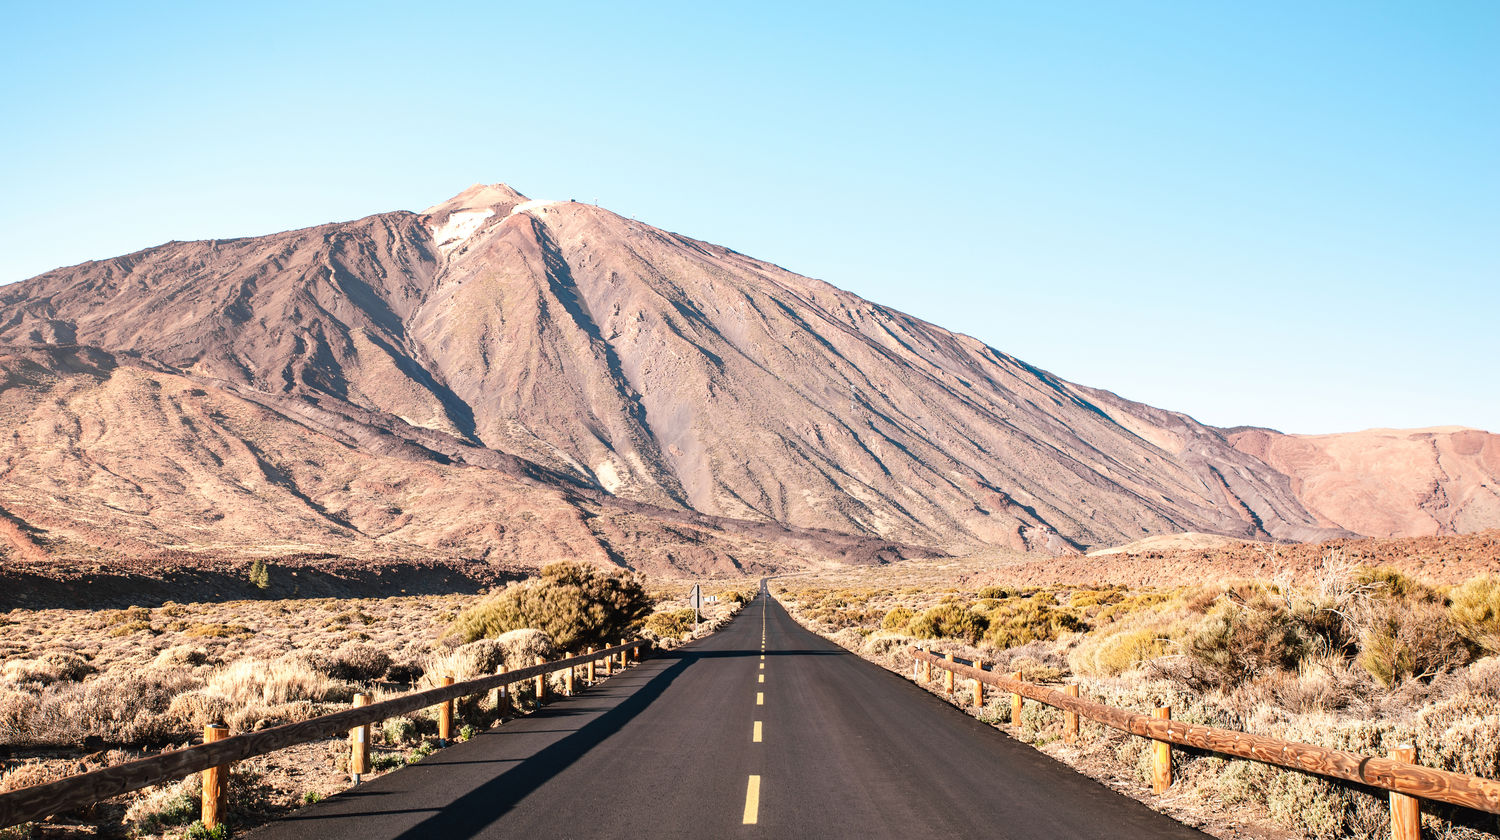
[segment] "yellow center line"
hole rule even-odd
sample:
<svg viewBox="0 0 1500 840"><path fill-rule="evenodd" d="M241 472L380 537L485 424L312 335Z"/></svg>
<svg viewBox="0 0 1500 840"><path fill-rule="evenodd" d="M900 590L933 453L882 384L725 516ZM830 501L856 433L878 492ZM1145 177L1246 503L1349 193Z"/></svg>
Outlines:
<svg viewBox="0 0 1500 840"><path fill-rule="evenodd" d="M765 667L764 663L762 661L759 666L762 671Z"/></svg>
<svg viewBox="0 0 1500 840"><path fill-rule="evenodd" d="M764 683L764 681L765 675L761 674L759 677L758 682L760 683Z"/></svg>
<svg viewBox="0 0 1500 840"><path fill-rule="evenodd" d="M760 706L764 706L764 696L763 692L757 692L757 696L756 705Z"/></svg>
<svg viewBox="0 0 1500 840"><path fill-rule="evenodd" d="M763 731L762 721L755 721L754 723L752 741L755 743L761 743Z"/></svg>
<svg viewBox="0 0 1500 840"><path fill-rule="evenodd" d="M760 775L749 775L743 818L743 825L756 824L758 820L758 810L760 791Z"/></svg>

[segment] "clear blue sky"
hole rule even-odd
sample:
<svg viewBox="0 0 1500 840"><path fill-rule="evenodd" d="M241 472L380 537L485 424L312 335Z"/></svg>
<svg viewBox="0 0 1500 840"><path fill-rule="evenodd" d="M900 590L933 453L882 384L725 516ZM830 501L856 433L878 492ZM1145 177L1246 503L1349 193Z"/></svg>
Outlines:
<svg viewBox="0 0 1500 840"><path fill-rule="evenodd" d="M533 197L589 199L642 220L758 256L976 337L1065 377L1222 425L1259 424L1297 433L1445 424L1500 427L1500 2L1102 2L983 3L935 10L921 4L487 3L8 4L0 34L0 283L172 240L250 235L436 203L474 182L504 181Z"/></svg>

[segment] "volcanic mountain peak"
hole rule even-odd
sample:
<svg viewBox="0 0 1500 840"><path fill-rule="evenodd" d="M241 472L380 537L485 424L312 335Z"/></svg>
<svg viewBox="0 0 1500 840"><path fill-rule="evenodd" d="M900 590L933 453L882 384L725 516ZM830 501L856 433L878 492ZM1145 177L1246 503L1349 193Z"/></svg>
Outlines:
<svg viewBox="0 0 1500 840"><path fill-rule="evenodd" d="M253 520L327 523L350 540L489 552L496 532L524 542L547 530L514 507L503 484L519 477L554 490L552 515L568 518L579 497L651 508L646 519L705 515L773 527L807 527L956 551L995 545L1063 551L1186 530L1257 539L1305 539L1421 527L1470 530L1500 521L1492 487L1500 440L1459 431L1438 441L1441 472L1416 455L1422 441L1356 441L1388 453L1394 472L1420 462L1421 488L1395 481L1353 528L1342 504L1305 505L1303 487L1338 501L1366 487L1322 482L1311 470L1336 461L1348 473L1368 466L1344 451L1262 430L1220 429L1056 377L982 343L759 260L580 203L535 201L504 184L477 184L420 214L397 212L259 238L171 244L124 257L51 272L0 291L0 345L86 346L140 360L150 374L100 372L113 403L73 411L116 427L130 401L159 387L226 395L227 405L248 401L296 426L308 427L308 411L342 419L329 433L351 462L398 453L382 485L337 486L294 467L310 461L291 425L273 437L265 421L212 433L206 465L232 463L221 441L242 440L277 487ZM38 433L24 450L76 454L87 473L82 445L48 430L93 428L52 416L56 399L10 387L0 368L0 418L31 418ZM0 473L0 509L19 522L62 522L66 488L22 487L16 469ZM408 517L430 493L442 497L454 466L473 483L473 524ZM133 500L124 509L192 510L235 519L233 487L211 498L189 489ZM151 455L134 468L147 488L150 470L171 472L170 457ZM195 417L157 420L192 437L210 426ZM625 528L590 513L577 513L580 528ZM17 441L0 441L0 461L24 456ZM599 539L615 551L624 538L604 534ZM173 479L176 488L209 486Z"/></svg>
<svg viewBox="0 0 1500 840"><path fill-rule="evenodd" d="M503 182L489 185L476 183L449 199L426 209L422 214L434 218L453 213L478 211L489 209L498 212L504 207L506 211L518 204L528 201L528 197Z"/></svg>

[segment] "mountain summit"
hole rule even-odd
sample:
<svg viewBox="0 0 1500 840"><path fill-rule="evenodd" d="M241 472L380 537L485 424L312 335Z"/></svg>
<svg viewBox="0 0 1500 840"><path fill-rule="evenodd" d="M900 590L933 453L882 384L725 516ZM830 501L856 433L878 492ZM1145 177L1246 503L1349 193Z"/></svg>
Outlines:
<svg viewBox="0 0 1500 840"><path fill-rule="evenodd" d="M502 184L476 185L422 213L398 212L255 238L178 243L53 271L0 290L0 407L19 431L1 443L0 509L33 546L78 547L127 536L140 545L247 547L273 544L344 551L350 546L487 555L499 545L577 552L582 544L617 562L640 563L642 546L699 545L697 560L667 560L673 565L740 562L748 539L834 540L830 545L906 545L956 553L995 545L1066 552L1169 532L1196 531L1260 539L1301 540L1352 533L1332 503L1310 510L1285 462L1301 450L1067 382L982 343L759 260L573 201L535 201ZM1435 530L1500 525L1499 481L1486 491L1462 489L1462 516L1431 517ZM1479 434L1448 451L1470 454L1470 476L1495 476L1496 436ZM684 522L713 538L683 536Z"/></svg>

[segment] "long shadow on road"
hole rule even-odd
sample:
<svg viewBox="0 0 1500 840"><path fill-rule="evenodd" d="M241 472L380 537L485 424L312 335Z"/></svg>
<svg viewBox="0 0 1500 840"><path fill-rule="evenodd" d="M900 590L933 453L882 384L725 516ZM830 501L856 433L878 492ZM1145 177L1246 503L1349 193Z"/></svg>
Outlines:
<svg viewBox="0 0 1500 840"><path fill-rule="evenodd" d="M554 743L529 756L456 799L442 804L437 812L393 837L397 840L416 840L428 838L467 838L475 836L526 797L621 728L659 697L695 660L724 654L717 652L670 652L659 654L657 659L677 660L613 708ZM445 760L441 752L420 763L427 767L496 764L508 763L511 759L467 759L454 755L452 760ZM287 817L285 823L348 818L350 813L330 810L319 814L317 809ZM360 817L432 812L431 803L422 807L391 810L359 810ZM545 707L526 720L573 717L577 714L565 708ZM496 727L477 735L473 749L482 752L486 739L507 737L506 728ZM340 795L339 799L389 795L381 791L356 789ZM567 731L527 729L528 734Z"/></svg>

